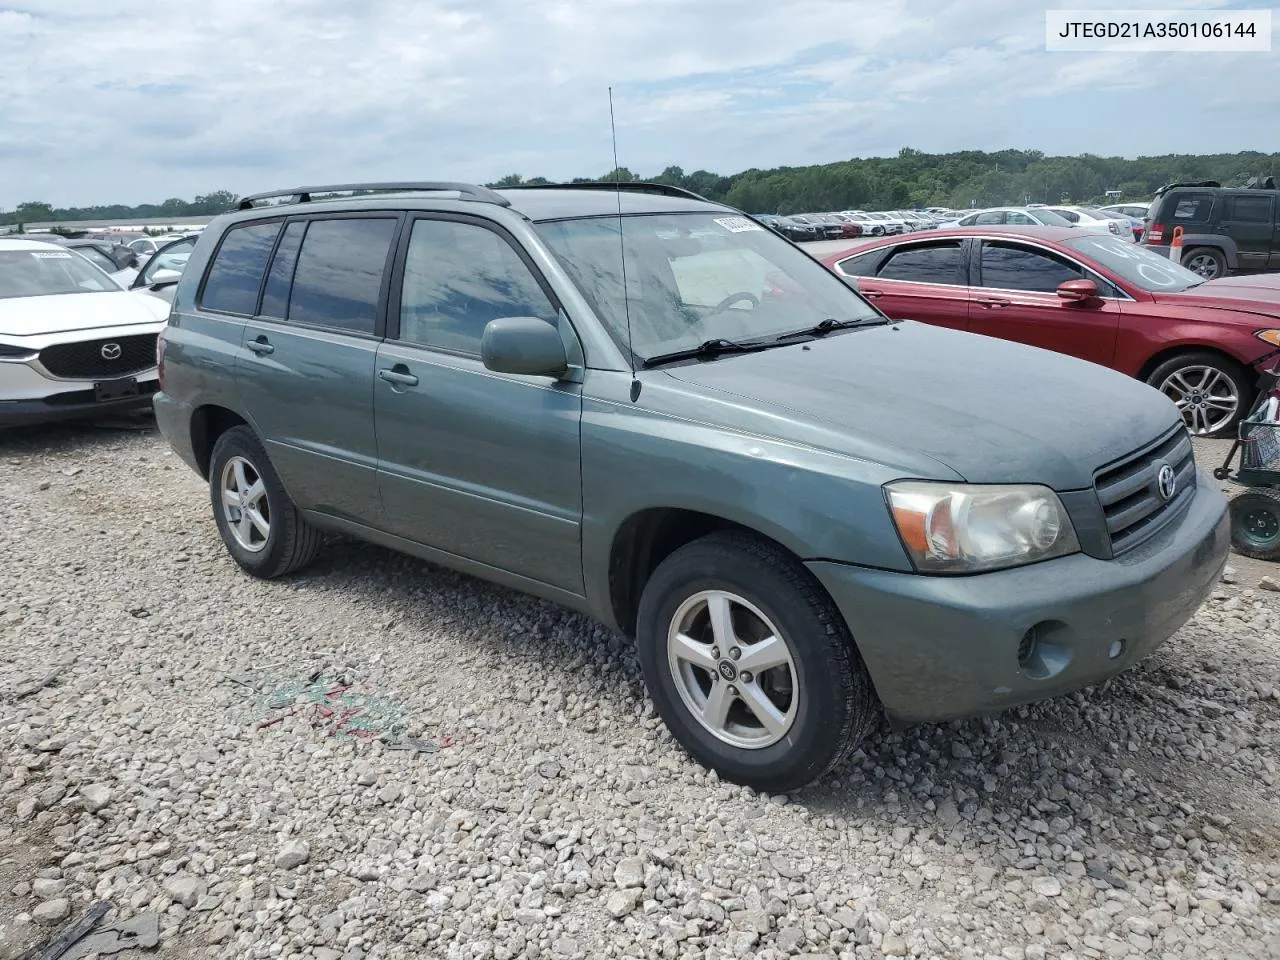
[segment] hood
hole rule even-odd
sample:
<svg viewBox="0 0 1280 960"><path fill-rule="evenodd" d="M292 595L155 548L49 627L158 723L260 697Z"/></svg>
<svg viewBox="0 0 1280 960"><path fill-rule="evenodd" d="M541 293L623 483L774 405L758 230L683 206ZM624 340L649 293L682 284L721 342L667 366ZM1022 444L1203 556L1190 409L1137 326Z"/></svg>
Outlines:
<svg viewBox="0 0 1280 960"><path fill-rule="evenodd" d="M122 290L114 291L0 299L0 335L19 336L33 336L82 330L164 322L168 315L168 304L156 298Z"/></svg>
<svg viewBox="0 0 1280 960"><path fill-rule="evenodd" d="M1191 302L1199 305L1244 311L1274 317L1280 317L1280 275L1257 275L1233 276L1210 280L1181 292L1152 294L1158 302L1183 303Z"/></svg>
<svg viewBox="0 0 1280 960"><path fill-rule="evenodd" d="M728 395L768 416L834 428L849 441L840 452L857 457L870 449L905 448L945 465L971 483L1041 483L1060 491L1089 488L1097 469L1151 442L1181 422L1174 404L1153 388L1105 367L1012 342L909 322L837 333L813 342L666 369L671 376L691 386Z"/></svg>

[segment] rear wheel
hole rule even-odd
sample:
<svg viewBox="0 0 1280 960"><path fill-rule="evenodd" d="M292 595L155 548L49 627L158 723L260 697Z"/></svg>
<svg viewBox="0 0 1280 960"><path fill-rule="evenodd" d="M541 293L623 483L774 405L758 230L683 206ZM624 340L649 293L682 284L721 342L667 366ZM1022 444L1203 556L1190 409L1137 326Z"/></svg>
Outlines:
<svg viewBox="0 0 1280 960"><path fill-rule="evenodd" d="M1222 251L1211 247L1194 247L1183 253L1182 260L1182 265L1188 269L1206 279L1213 279L1223 276L1227 271L1227 265L1225 257Z"/></svg>
<svg viewBox="0 0 1280 960"><path fill-rule="evenodd" d="M1249 408L1253 392L1243 369L1227 357L1205 351L1192 351L1174 356L1157 366L1147 378L1147 382L1161 391L1177 405L1190 432L1196 436L1221 437L1233 435L1239 421Z"/></svg>
<svg viewBox="0 0 1280 960"><path fill-rule="evenodd" d="M307 523L288 496L260 441L248 426L236 426L223 433L215 443L210 462L209 479L212 506L219 532L231 557L248 573L266 579L278 577L299 569L314 560L322 541L322 533Z"/></svg>
<svg viewBox="0 0 1280 960"><path fill-rule="evenodd" d="M746 533L710 534L675 551L659 565L646 585L641 598L637 629L639 655L650 696L672 734L696 760L716 770L725 779L770 792L785 792L805 785L832 768L873 726L880 705L842 616L803 565L776 545Z"/></svg>
<svg viewBox="0 0 1280 960"><path fill-rule="evenodd" d="M1267 488L1254 488L1236 495L1230 502L1230 512L1233 547L1242 555L1256 559L1269 560L1280 560L1280 492Z"/></svg>

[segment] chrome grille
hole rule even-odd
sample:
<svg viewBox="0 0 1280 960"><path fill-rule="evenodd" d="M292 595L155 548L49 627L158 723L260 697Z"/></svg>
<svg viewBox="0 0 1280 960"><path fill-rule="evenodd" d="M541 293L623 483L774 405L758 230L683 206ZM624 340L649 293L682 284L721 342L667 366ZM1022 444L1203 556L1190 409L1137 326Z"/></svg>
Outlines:
<svg viewBox="0 0 1280 960"><path fill-rule="evenodd" d="M1196 485L1194 456L1190 438L1184 426L1175 430L1116 464L1106 467L1096 475L1094 486L1104 513L1106 525L1114 555L1134 548L1155 534L1181 511L1194 495ZM1176 494L1167 500L1160 494L1158 476L1164 463L1172 468L1176 482Z"/></svg>

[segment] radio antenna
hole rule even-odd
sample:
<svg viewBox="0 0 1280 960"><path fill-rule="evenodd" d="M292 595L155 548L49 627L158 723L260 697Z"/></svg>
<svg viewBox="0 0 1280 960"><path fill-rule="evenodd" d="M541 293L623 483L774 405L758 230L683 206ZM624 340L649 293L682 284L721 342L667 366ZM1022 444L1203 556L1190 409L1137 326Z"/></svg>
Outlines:
<svg viewBox="0 0 1280 960"><path fill-rule="evenodd" d="M636 376L635 357L632 341L631 322L629 307L629 290L625 249L624 225L622 210L622 191L617 149L616 127L611 85L608 90L612 147L614 168L613 172L617 205L624 312L627 334L628 363L631 375L630 398L633 403L638 399L642 386Z"/></svg>

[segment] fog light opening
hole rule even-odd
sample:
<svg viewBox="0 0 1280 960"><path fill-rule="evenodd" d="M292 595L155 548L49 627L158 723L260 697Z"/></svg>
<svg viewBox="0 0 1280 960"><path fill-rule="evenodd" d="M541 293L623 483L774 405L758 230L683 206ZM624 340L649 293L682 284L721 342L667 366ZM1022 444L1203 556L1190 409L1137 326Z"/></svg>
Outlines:
<svg viewBox="0 0 1280 960"><path fill-rule="evenodd" d="M1017 651L1018 665L1025 670L1030 663L1032 658L1036 651L1038 627L1033 627L1024 634L1019 643Z"/></svg>
<svg viewBox="0 0 1280 960"><path fill-rule="evenodd" d="M1024 676L1033 680L1046 680L1060 674L1071 661L1073 654L1073 634L1069 627L1061 621L1047 620L1035 624L1023 634L1019 641L1016 653L1019 671Z"/></svg>

